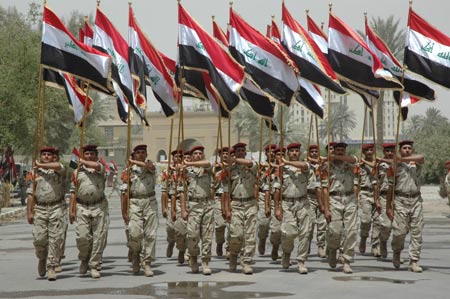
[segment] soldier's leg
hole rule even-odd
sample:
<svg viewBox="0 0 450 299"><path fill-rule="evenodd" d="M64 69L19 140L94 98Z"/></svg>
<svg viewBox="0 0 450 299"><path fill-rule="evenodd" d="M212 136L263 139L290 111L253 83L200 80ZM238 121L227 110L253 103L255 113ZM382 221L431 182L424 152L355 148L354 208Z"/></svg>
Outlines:
<svg viewBox="0 0 450 299"><path fill-rule="evenodd" d="M66 221L64 217L65 215L65 205L60 204L49 208L48 229L48 248L47 267L55 267L59 265L62 244L64 236L65 226Z"/></svg>
<svg viewBox="0 0 450 299"><path fill-rule="evenodd" d="M202 256L202 271L204 275L211 275L211 270L209 267L209 263L211 256L212 239L214 230L214 201L206 201L204 205L201 227L201 232L202 248L201 252Z"/></svg>
<svg viewBox="0 0 450 299"><path fill-rule="evenodd" d="M142 248L142 242L144 238L143 225L143 199L130 198L129 213L128 236L128 246L132 253L133 259L139 259L139 255L141 254Z"/></svg>
<svg viewBox="0 0 450 299"><path fill-rule="evenodd" d="M325 217L323 213L322 214L318 208L316 211L316 216L317 234L316 239L318 248L325 248L326 246L326 237L327 223Z"/></svg>
<svg viewBox="0 0 450 299"><path fill-rule="evenodd" d="M199 243L201 239L201 224L203 212L203 204L199 202L188 202L189 210L189 216L187 222L187 229L186 240L188 251L190 256L197 258L200 253Z"/></svg>
<svg viewBox="0 0 450 299"><path fill-rule="evenodd" d="M47 258L48 252L48 230L47 226L48 218L48 213L45 207L40 207L36 205L34 212L34 220L32 232L33 238L33 244L35 248L35 253L37 258L39 259L38 270L39 275L43 277L46 273Z"/></svg>
<svg viewBox="0 0 450 299"><path fill-rule="evenodd" d="M297 261L305 262L307 258L310 241L309 238L310 216L310 212L309 201L305 199L297 202L295 216L297 224L298 230L298 238L299 242L298 244Z"/></svg>
<svg viewBox="0 0 450 299"><path fill-rule="evenodd" d="M76 241L77 247L79 251L78 257L80 261L84 262L88 262L91 256L92 246L92 240L93 236L90 228L91 226L91 220L90 218L91 214L89 210L85 207L77 203L76 208Z"/></svg>
<svg viewBox="0 0 450 299"><path fill-rule="evenodd" d="M175 244L176 239L175 234L175 223L172 219L170 215L170 209L171 211L170 203L170 199L168 202L168 208L169 214L166 219L166 239L168 243L168 248L166 252L167 257L171 257L173 253L173 248Z"/></svg>
<svg viewBox="0 0 450 299"><path fill-rule="evenodd" d="M317 201L314 198L308 197L310 209L309 208L310 220L309 237L310 243L310 245L314 236L314 232L316 225L316 220L317 222L316 215L316 210L318 207Z"/></svg>
<svg viewBox="0 0 450 299"><path fill-rule="evenodd" d="M107 243L107 236L109 224L109 220L108 203L106 199L105 199L96 207L92 214L93 218L92 225L93 238L92 245L92 252L91 257L89 261L90 268L93 269L93 268L98 269L101 265L103 253ZM130 240L131 238L131 232L130 234Z"/></svg>
<svg viewBox="0 0 450 299"><path fill-rule="evenodd" d="M244 205L237 201L231 201L231 220L229 232L230 232L229 244L230 254L233 255L238 255L241 249L242 245L244 241Z"/></svg>
<svg viewBox="0 0 450 299"><path fill-rule="evenodd" d="M146 202L143 211L144 211L143 216L144 223L143 224L144 237L143 246L143 255L142 262L145 266L145 264L149 264L155 260L155 252L157 235L158 223L158 215L157 211L158 207L155 197L149 199L145 199Z"/></svg>
<svg viewBox="0 0 450 299"><path fill-rule="evenodd" d="M339 197L330 196L330 205L331 221L328 225L326 235L327 248L328 256L328 260L330 267L335 268L337 263L336 256L336 251L340 248L341 244L341 237L344 231L343 220L343 215L344 207L341 201L341 198Z"/></svg>
<svg viewBox="0 0 450 299"><path fill-rule="evenodd" d="M283 214L283 219L281 225L281 246L283 253L283 267L288 269L289 265L288 263L286 268L286 262L284 259L284 255L290 255L293 250L294 246L294 242L299 233L299 229L297 225L297 220L295 216L293 208L294 208L294 204L290 202L282 202Z"/></svg>
<svg viewBox="0 0 450 299"><path fill-rule="evenodd" d="M379 198L382 211L378 218L379 223L380 225L379 229L380 233L379 232L380 246L380 253L383 258L387 258L387 242L390 236L391 231L392 227L392 223L388 217L387 218L386 210L386 206L387 202L385 196L380 196Z"/></svg>
<svg viewBox="0 0 450 299"><path fill-rule="evenodd" d="M411 210L411 215L409 229L410 227L410 236L409 253L410 261L418 262L420 260L420 256L422 247L422 236L424 227L424 223L423 210L422 200L420 198L414 205Z"/></svg>
<svg viewBox="0 0 450 299"><path fill-rule="evenodd" d="M379 213L375 211L374 215L372 218L372 227L371 240L371 244L372 248L378 248L378 247L380 243L381 222L380 214Z"/></svg>
<svg viewBox="0 0 450 299"><path fill-rule="evenodd" d="M366 241L368 237L371 226L372 215L373 203L373 198L371 198L371 195L364 191L359 192L359 199L358 201L359 205L360 227L360 242L359 249L360 253L365 253L366 249Z"/></svg>
<svg viewBox="0 0 450 299"><path fill-rule="evenodd" d="M215 235L216 245L217 243L216 253L219 257L223 255L222 247L225 242L225 235L226 223L222 215L220 197L215 197L213 203L213 210Z"/></svg>
<svg viewBox="0 0 450 299"><path fill-rule="evenodd" d="M258 234L258 252L260 255L264 255L266 242L269 232L270 227L270 223L271 217L266 217L265 212L264 192L260 192L260 194L258 202L258 230L257 228Z"/></svg>
<svg viewBox="0 0 450 299"><path fill-rule="evenodd" d="M275 212L274 207L272 202L272 206L271 208L272 210L270 224L270 241L272 245L272 248L271 257L274 261L278 259L278 253L279 247L281 243L281 221L277 220L275 216Z"/></svg>
<svg viewBox="0 0 450 299"><path fill-rule="evenodd" d="M355 197L353 195L345 198L345 208L343 216L343 220L345 232L343 246L343 256L346 262L348 263L353 261L354 249L356 245L357 235L357 226L358 208Z"/></svg>
<svg viewBox="0 0 450 299"><path fill-rule="evenodd" d="M392 235L393 235L391 244L394 256L393 257L393 263L396 269L400 267L400 256L401 252L404 248L404 241L409 229L409 210L403 204L399 196L397 196L395 201L394 210L394 219L392 223Z"/></svg>
<svg viewBox="0 0 450 299"><path fill-rule="evenodd" d="M241 263L242 263L244 267L243 271L247 274L252 274L245 272L253 262L253 258L255 253L256 247L257 211L257 204L256 200L253 200L245 203L244 217L244 250L243 255L241 259ZM252 272L251 269L250 267L250 272Z"/></svg>

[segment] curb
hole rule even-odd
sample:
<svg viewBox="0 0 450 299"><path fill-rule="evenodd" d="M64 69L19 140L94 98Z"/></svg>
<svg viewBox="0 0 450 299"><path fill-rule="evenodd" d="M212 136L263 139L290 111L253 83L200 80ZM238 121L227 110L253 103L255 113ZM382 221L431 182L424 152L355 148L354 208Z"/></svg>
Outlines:
<svg viewBox="0 0 450 299"><path fill-rule="evenodd" d="M12 217L25 212L26 211L26 207L20 207L6 212L2 212L0 215L0 220L1 220Z"/></svg>

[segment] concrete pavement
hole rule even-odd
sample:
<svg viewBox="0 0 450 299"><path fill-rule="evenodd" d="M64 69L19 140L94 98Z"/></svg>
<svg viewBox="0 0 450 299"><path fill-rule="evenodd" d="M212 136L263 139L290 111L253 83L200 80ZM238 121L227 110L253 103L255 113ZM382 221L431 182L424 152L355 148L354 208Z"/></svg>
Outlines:
<svg viewBox="0 0 450 299"><path fill-rule="evenodd" d="M270 246L268 242L265 256L255 256L254 275L246 276L239 272L231 273L228 269L228 262L223 258L214 257L211 263L213 275L192 274L188 265L178 266L176 260L177 250L172 258L166 258L165 221L161 216L157 242L157 260L154 266L155 276L151 278L144 277L142 271L139 276L133 275L126 257L127 252L123 222L120 216L120 205L116 195L109 200L110 205L111 221L107 247L105 253L101 279L95 281L88 276L79 277L74 225L69 226L66 251L66 257L63 261L63 272L59 274L56 282L49 282L45 279L39 278L37 272L37 259L34 254L31 231L32 227L26 223L24 215L0 221L0 298L197 298L384 298L447 298L450 291L450 240L449 236L450 220L450 208L446 205L447 201L438 197L437 187L424 186L423 191L425 214L425 222L424 241L421 264L425 268L422 274L407 272L407 251L403 252L402 256L406 261L400 270L394 270L390 260L391 250L387 260L377 260L367 255L356 254L355 261L352 265L355 274L348 275L343 274L340 267L336 270L330 270L326 261L317 257L317 249L313 243L311 256L306 265L309 269L309 275L300 275L295 272L295 261L289 270L281 270L280 261L272 262L270 258Z"/></svg>

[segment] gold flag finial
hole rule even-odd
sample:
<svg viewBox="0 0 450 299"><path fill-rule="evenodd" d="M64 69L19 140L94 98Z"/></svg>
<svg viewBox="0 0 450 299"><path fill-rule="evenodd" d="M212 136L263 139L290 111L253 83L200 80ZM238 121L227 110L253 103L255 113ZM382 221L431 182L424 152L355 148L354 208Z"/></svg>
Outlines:
<svg viewBox="0 0 450 299"><path fill-rule="evenodd" d="M132 6L132 2L130 1L128 2L129 6Z"/></svg>
<svg viewBox="0 0 450 299"><path fill-rule="evenodd" d="M309 9L307 9L305 10L307 17L309 14Z"/></svg>
<svg viewBox="0 0 450 299"><path fill-rule="evenodd" d="M409 6L411 9L413 2L413 0L409 0Z"/></svg>
<svg viewBox="0 0 450 299"><path fill-rule="evenodd" d="M275 18L275 15L271 15L272 20L276 19Z"/></svg>
<svg viewBox="0 0 450 299"><path fill-rule="evenodd" d="M215 15L210 16L212 17L212 21L215 21Z"/></svg>
<svg viewBox="0 0 450 299"><path fill-rule="evenodd" d="M101 6L100 5L100 2L102 1L98 0L97 1L97 7Z"/></svg>
<svg viewBox="0 0 450 299"><path fill-rule="evenodd" d="M233 5L233 1L230 1L229 4L231 8Z"/></svg>
<svg viewBox="0 0 450 299"><path fill-rule="evenodd" d="M329 12L333 11L332 10L332 8L333 4L331 3L329 3Z"/></svg>

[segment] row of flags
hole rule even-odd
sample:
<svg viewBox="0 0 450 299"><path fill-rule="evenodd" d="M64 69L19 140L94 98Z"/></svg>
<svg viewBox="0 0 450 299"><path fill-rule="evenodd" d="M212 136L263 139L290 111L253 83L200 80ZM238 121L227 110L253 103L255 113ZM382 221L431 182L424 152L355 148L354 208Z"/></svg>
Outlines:
<svg viewBox="0 0 450 299"><path fill-rule="evenodd" d="M282 26L280 31L274 19L268 27L266 36L251 26L230 6L229 23L226 34L214 20L212 36L178 3L178 61L174 61L155 48L139 26L130 4L129 13L129 43L124 39L102 11L97 7L94 29L87 23L80 29L79 40L74 37L52 11L45 5L44 12L41 62L45 70L44 81L64 87L75 113L75 120L78 124L85 106L89 112L92 100L86 97L86 84L94 89L116 97L120 119L126 121L131 106L144 123L148 124L145 115L148 94L146 87L150 86L165 115L170 116L177 112L181 97L180 89L183 85L183 93L210 102L217 113L226 118L242 99L258 114L269 119L273 117L276 102L289 106L294 99L322 119L324 102L320 90L320 86L338 94L344 94L349 90L359 93L368 106L372 105L371 98L378 98L380 90L392 90L399 106L405 107L422 99L434 100L434 90L413 77L395 57L386 45L369 26L366 19L366 40L330 11L328 37L308 15L306 29L296 20L282 3ZM446 87L450 87L450 82L444 74L450 66L450 39L422 19L410 7L404 65L410 70Z"/></svg>

